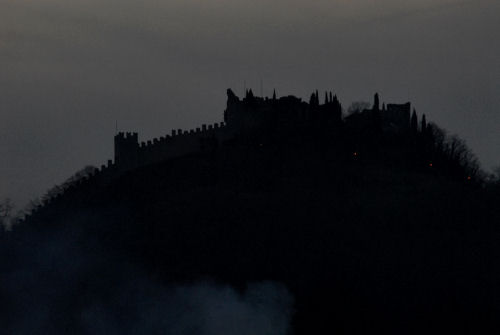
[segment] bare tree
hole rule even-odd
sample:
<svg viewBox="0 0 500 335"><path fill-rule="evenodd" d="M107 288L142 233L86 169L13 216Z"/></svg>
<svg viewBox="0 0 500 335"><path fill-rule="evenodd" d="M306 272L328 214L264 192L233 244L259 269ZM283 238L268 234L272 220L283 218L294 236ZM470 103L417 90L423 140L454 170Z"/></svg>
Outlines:
<svg viewBox="0 0 500 335"><path fill-rule="evenodd" d="M445 130L433 123L430 123L428 127L428 131L431 137L432 143L433 146L439 151L444 151L447 134Z"/></svg>
<svg viewBox="0 0 500 335"><path fill-rule="evenodd" d="M89 165L80 170L75 173L62 184L61 187L66 188L76 183L82 179L86 178L93 174L93 173L98 169L93 166Z"/></svg>
<svg viewBox="0 0 500 335"><path fill-rule="evenodd" d="M10 223L12 215L12 212L15 206L14 205L13 201L9 198L4 198L0 203L0 226L2 226L6 229L10 228Z"/></svg>
<svg viewBox="0 0 500 335"><path fill-rule="evenodd" d="M429 124L427 127L427 132L430 136L430 142L433 152L442 159L443 163L452 171L465 175L469 179L474 179L477 181L484 181L484 174L481 170L479 162L477 158L469 148L464 140L455 135L449 136L444 129L441 128L434 124Z"/></svg>
<svg viewBox="0 0 500 335"><path fill-rule="evenodd" d="M49 189L41 198L38 202L42 204L59 195L62 195L67 189L73 185L77 184L80 180L84 179L92 175L97 169L93 166L85 166L84 168L78 171L70 177L63 182L62 184L56 185Z"/></svg>
<svg viewBox="0 0 500 335"><path fill-rule="evenodd" d="M492 184L500 185L500 165L495 167L494 167L490 176L490 182L494 183Z"/></svg>
<svg viewBox="0 0 500 335"><path fill-rule="evenodd" d="M29 201L25 208L17 212L17 213L11 220L12 223L16 223L22 220L25 216L30 215L35 212L40 208L47 204L55 197L61 195L69 188L74 185L78 184L79 181L88 177L94 174L97 169L93 166L87 166L82 169L78 171L62 183L54 186L47 191L44 195L39 198L35 198Z"/></svg>
<svg viewBox="0 0 500 335"><path fill-rule="evenodd" d="M29 214L35 211L41 206L41 202L39 198L35 198L35 199L30 200L23 211L25 215L28 214Z"/></svg>

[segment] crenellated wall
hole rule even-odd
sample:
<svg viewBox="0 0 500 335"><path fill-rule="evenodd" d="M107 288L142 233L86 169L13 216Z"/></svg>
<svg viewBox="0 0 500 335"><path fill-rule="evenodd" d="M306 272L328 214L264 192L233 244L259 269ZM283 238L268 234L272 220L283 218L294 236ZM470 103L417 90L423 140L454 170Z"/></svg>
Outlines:
<svg viewBox="0 0 500 335"><path fill-rule="evenodd" d="M226 127L224 123L216 123L209 125L203 125L198 128L190 130L184 130L180 129L172 130L170 134L144 142L139 143L137 133L118 133L115 137L115 163L118 170L122 171L162 161L168 159L188 154L202 151L207 149L207 139L215 139L222 142L227 136Z"/></svg>

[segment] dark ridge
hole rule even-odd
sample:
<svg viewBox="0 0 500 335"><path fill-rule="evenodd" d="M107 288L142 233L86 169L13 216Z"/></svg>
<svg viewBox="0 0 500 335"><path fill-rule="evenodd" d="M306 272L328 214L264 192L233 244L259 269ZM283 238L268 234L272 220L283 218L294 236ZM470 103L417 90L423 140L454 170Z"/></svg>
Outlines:
<svg viewBox="0 0 500 335"><path fill-rule="evenodd" d="M85 279L72 294L77 300L58 302L53 311L78 309L92 299L106 295L109 273L121 272L121 263L133 264L161 283L191 282L207 277L243 289L247 282L273 280L286 284L296 299L292 331L296 334L332 333L345 334L496 333L499 329L498 319L500 292L498 288L499 272L499 191L483 182L478 166L464 144L458 138L447 141L442 130L422 117L420 121L409 103L380 105L379 96L375 95L373 107L344 116L338 98L331 93L325 95L325 103L320 105L318 92L312 94L308 104L293 96L265 98L257 97L250 91L241 100L230 89L223 123L186 132L177 130L170 135L139 145L137 133L115 135L115 158L90 177L76 182L30 215L11 232L2 236L2 270L8 272L21 249L29 260L36 253L37 241L62 231L77 238L77 245L88 253L98 252L102 260L90 268L104 275ZM61 328L76 334L81 332L73 314L65 311L60 318ZM3 315L14 316L12 310L5 310Z"/></svg>

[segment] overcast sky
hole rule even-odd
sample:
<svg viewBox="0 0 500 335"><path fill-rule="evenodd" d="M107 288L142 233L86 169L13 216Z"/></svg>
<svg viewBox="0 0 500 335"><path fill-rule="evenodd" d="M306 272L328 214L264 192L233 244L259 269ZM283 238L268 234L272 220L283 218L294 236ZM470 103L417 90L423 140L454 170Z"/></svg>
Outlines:
<svg viewBox="0 0 500 335"><path fill-rule="evenodd" d="M19 203L40 195L48 188L60 182L85 165L100 165L113 156L113 137L116 120L121 131L138 131L141 141L163 135L173 128L193 128L203 123L221 121L228 86L241 96L245 84L259 94L261 77L265 94L270 95L275 87L279 95L293 94L307 98L313 90L334 90L345 107L355 100L370 100L376 90L384 102L404 102L411 99L419 114L426 113L429 119L464 138L487 169L500 163L500 0L272 0L169 0L0 0L0 198L10 196Z"/></svg>

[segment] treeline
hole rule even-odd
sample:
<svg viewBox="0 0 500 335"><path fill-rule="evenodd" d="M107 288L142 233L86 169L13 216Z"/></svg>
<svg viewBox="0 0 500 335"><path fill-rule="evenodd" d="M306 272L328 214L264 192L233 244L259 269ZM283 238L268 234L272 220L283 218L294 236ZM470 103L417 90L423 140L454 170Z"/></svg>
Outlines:
<svg viewBox="0 0 500 335"><path fill-rule="evenodd" d="M428 160L429 167L432 167L453 178L459 178L482 184L488 182L487 174L481 170L480 164L476 156L468 146L465 141L456 135L448 135L446 131L434 123L425 124L425 114L422 119L422 124L418 138L421 144L419 149L424 153Z"/></svg>
<svg viewBox="0 0 500 335"><path fill-rule="evenodd" d="M48 204L51 199L62 195L71 187L78 184L82 180L94 174L97 168L89 165L78 171L68 178L63 182L52 187L48 190L39 198L32 199L21 209L16 210L16 205L10 198L6 198L0 201L0 228L2 227L7 230L9 230L15 225L21 221L26 217L38 209Z"/></svg>
<svg viewBox="0 0 500 335"><path fill-rule="evenodd" d="M353 137L359 136L364 144L371 148L398 145L404 159L409 163L416 162L418 166L423 166L436 172L454 179L464 180L485 186L492 186L500 181L500 166L492 173L488 173L482 170L478 159L463 139L456 135L450 135L447 131L436 124L428 121L424 113L419 120L415 108L411 115L408 130L400 130L395 133L390 131L383 131L382 126L383 113L385 110L385 106L379 109L378 95L376 93L374 105L370 108L369 102L353 102L347 110L347 114L344 120L348 127L346 138L347 142ZM385 139L384 144L379 141L381 137ZM361 134L357 126L362 125Z"/></svg>

